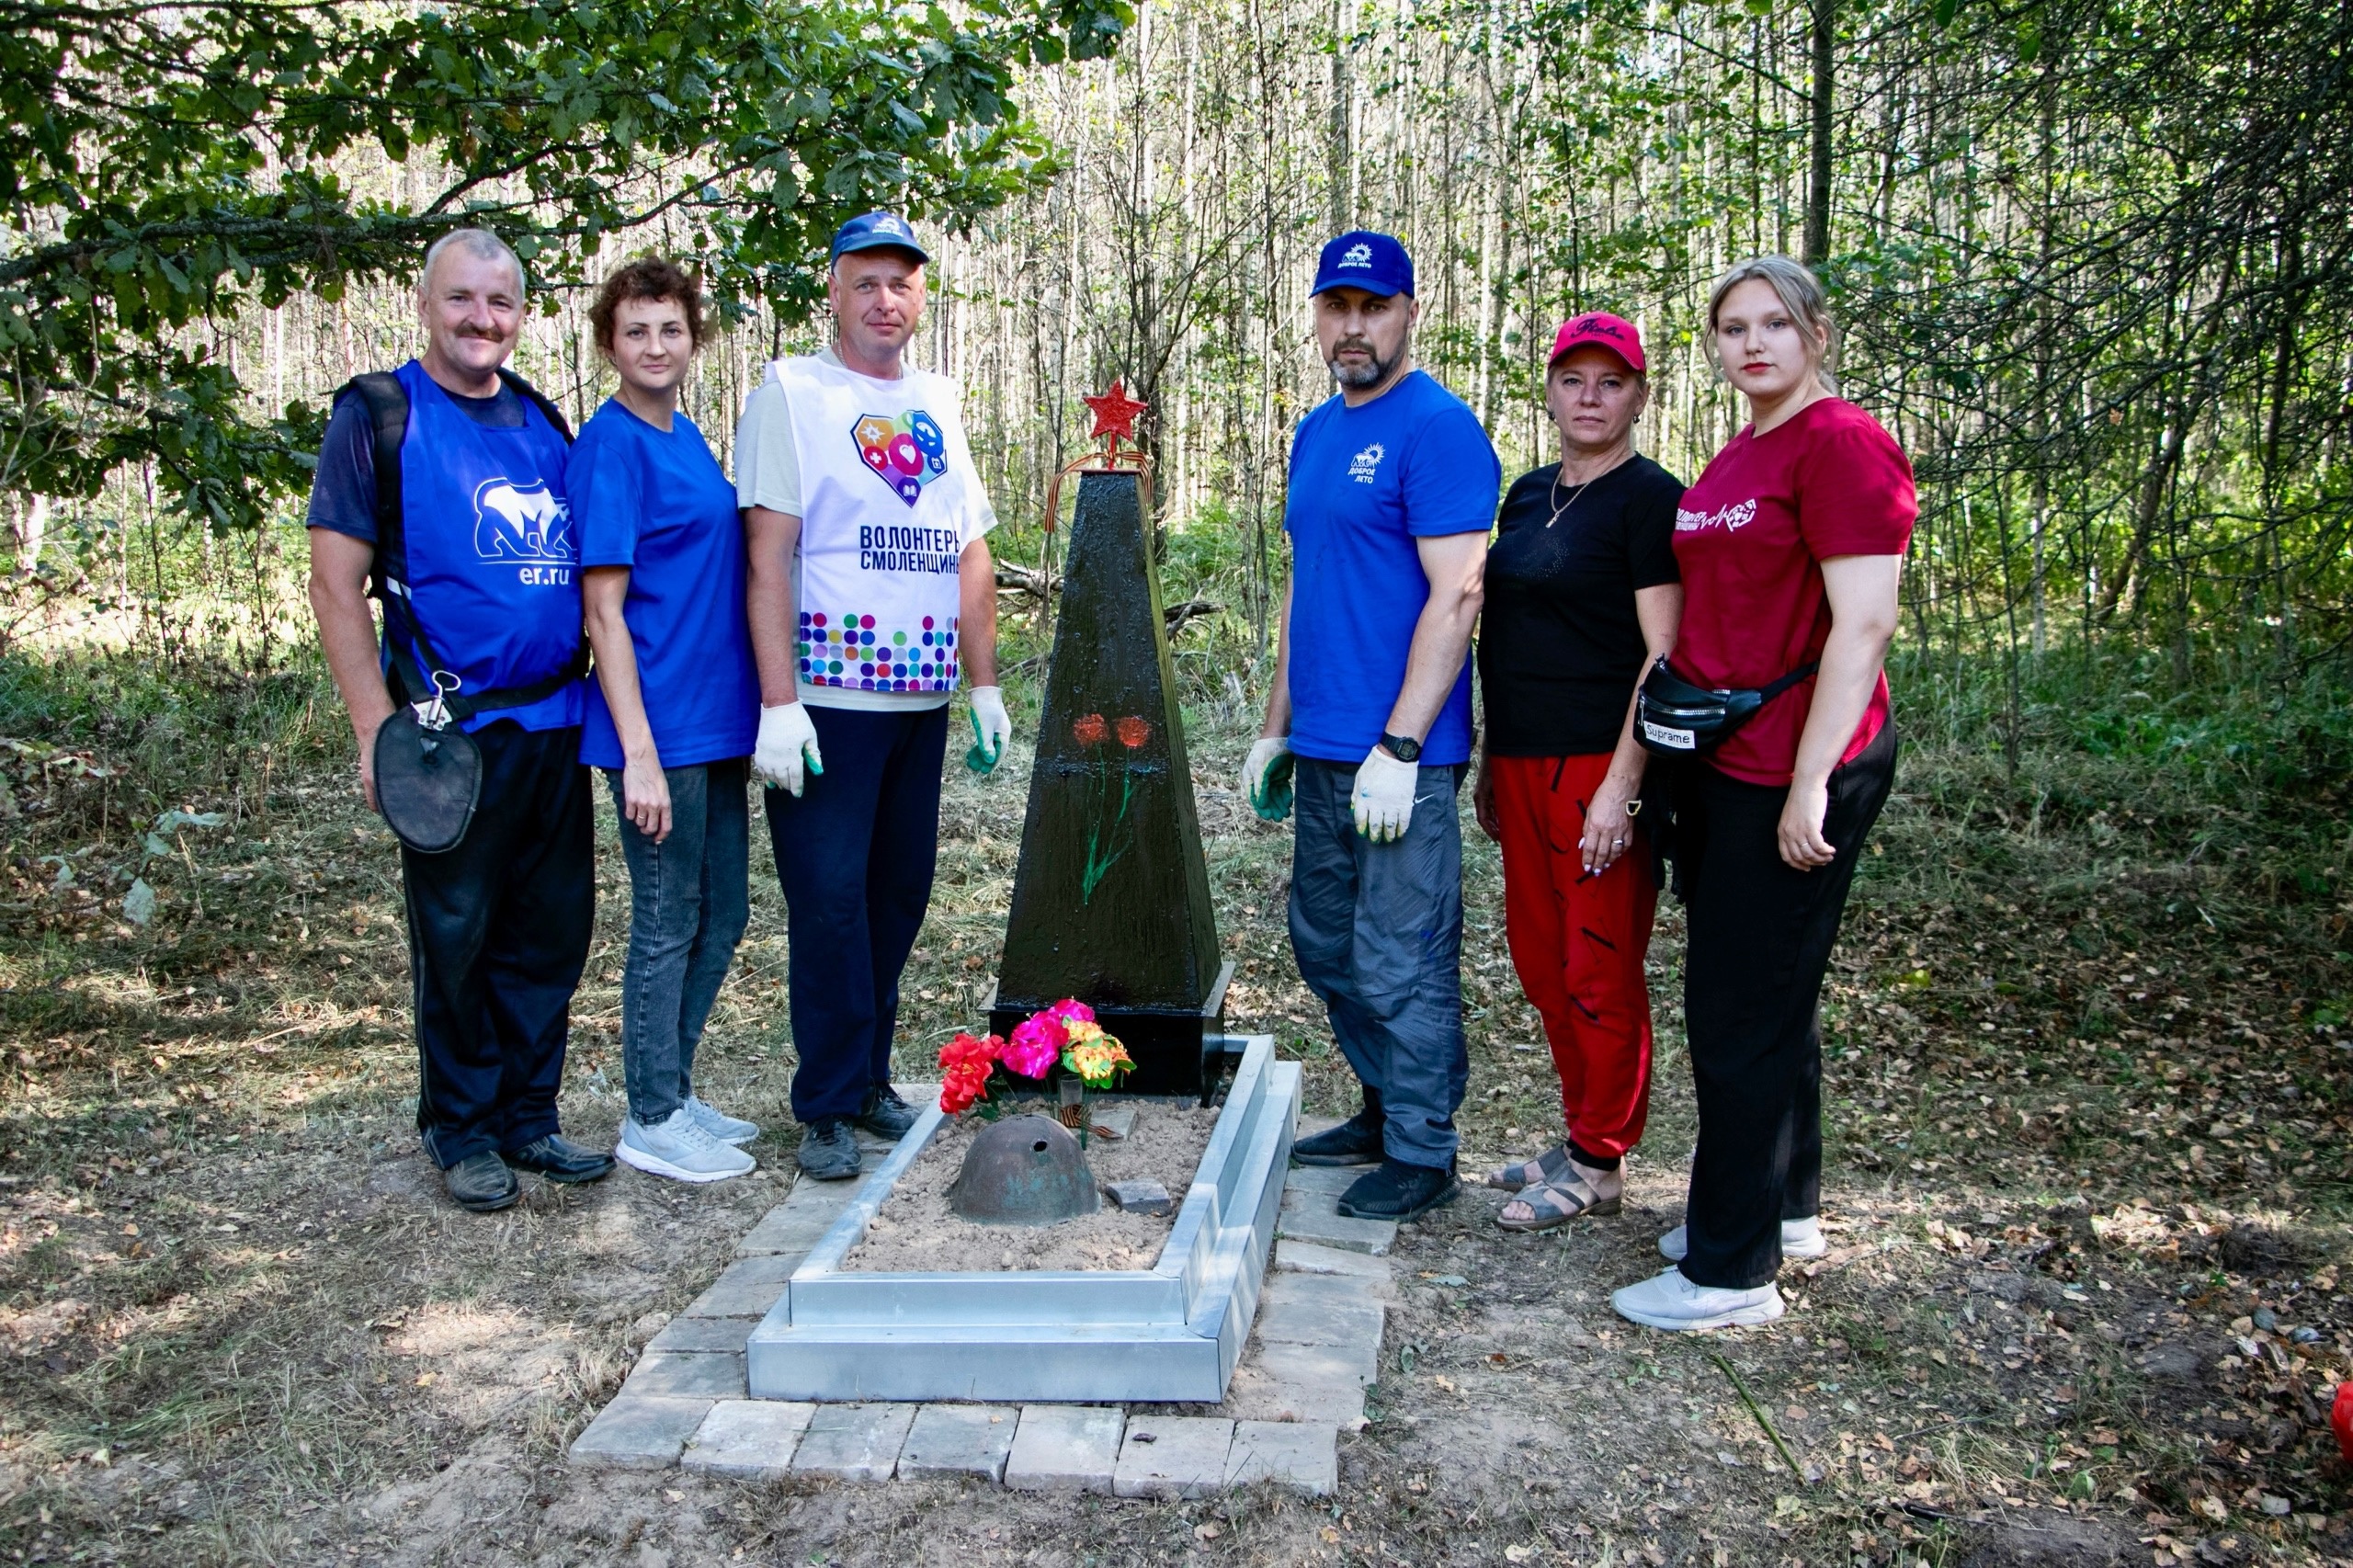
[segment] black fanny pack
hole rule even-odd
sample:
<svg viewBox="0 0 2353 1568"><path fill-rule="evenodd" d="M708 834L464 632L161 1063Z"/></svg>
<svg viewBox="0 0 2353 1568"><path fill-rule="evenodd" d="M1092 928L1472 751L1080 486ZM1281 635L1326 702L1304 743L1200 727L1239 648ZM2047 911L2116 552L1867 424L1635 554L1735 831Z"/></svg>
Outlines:
<svg viewBox="0 0 2353 1568"><path fill-rule="evenodd" d="M437 703L401 706L379 727L373 747L373 773L379 810L403 843L420 854L441 854L454 847L463 839L480 799L483 764L478 743L450 721L444 704Z"/></svg>
<svg viewBox="0 0 2353 1568"><path fill-rule="evenodd" d="M1637 696L1636 733L1641 744L1649 751L1666 756L1706 755L1718 747L1772 699L1816 673L1819 661L1810 662L1759 688L1726 689L1700 688L1674 673L1664 656L1652 665Z"/></svg>

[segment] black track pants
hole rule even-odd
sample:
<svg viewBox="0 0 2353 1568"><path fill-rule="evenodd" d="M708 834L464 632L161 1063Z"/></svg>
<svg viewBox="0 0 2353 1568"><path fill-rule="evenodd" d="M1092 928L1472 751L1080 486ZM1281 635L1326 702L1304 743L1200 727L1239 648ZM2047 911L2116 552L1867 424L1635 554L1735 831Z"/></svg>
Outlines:
<svg viewBox="0 0 2353 1568"><path fill-rule="evenodd" d="M412 963L413 1004L421 1062L418 1125L430 1158L444 1169L484 1150L510 1153L558 1129L557 1101L566 1049L569 1005L587 959L595 913L594 849L588 775L577 762L578 727L528 732L503 721L473 733L484 765L480 803L463 841L443 855L402 852Z"/></svg>
<svg viewBox="0 0 2353 1568"><path fill-rule="evenodd" d="M1818 1210L1821 1154L1819 995L1858 859L1892 787L1898 743L1891 723L1864 751L1832 774L1823 835L1837 852L1831 865L1805 872L1789 867L1778 853L1778 825L1788 790L1735 780L1703 764L1688 767L1677 787L1678 849L1688 897L1688 949L1685 980L1686 1017L1699 1124L1687 1211L1688 1251L1680 1269L1696 1285L1745 1289L1771 1282L1780 1265L1779 1221L1811 1217Z"/></svg>

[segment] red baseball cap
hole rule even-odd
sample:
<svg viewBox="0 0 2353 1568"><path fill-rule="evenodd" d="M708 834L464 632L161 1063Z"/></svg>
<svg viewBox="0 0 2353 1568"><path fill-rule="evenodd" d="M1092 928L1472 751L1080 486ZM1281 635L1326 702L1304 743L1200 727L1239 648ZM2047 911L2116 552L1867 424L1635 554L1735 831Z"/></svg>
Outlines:
<svg viewBox="0 0 2353 1568"><path fill-rule="evenodd" d="M1571 318L1560 327L1547 365L1575 348L1589 346L1602 347L1617 355L1633 372L1646 373L1646 364L1640 335L1634 324L1619 316L1604 312L1589 312Z"/></svg>

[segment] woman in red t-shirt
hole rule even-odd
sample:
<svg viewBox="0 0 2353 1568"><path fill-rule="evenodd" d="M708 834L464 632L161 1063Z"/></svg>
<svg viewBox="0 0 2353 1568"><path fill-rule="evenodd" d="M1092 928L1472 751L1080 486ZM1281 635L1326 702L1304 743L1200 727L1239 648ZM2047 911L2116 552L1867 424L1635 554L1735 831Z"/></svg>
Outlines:
<svg viewBox="0 0 2353 1568"><path fill-rule="evenodd" d="M1674 546L1687 597L1672 663L1675 673L1704 688L1758 688L1813 663L1819 670L1779 694L1716 750L1685 767L1677 788L1677 852L1688 910L1685 1015L1699 1121L1685 1225L1662 1237L1659 1250L1679 1267L1612 1296L1621 1316L1664 1329L1701 1329L1772 1321L1784 1310L1774 1278L1785 1254L1819 1254L1820 1082L1819 993L1861 846L1891 789L1896 746L1881 665L1898 621L1897 582L1917 508L1909 462L1892 437L1866 413L1836 396L1826 369L1833 335L1824 294L1810 270L1784 256L1744 261L1719 281L1710 299L1708 343L1723 374L1746 398L1752 421L1717 456L1680 502Z"/></svg>

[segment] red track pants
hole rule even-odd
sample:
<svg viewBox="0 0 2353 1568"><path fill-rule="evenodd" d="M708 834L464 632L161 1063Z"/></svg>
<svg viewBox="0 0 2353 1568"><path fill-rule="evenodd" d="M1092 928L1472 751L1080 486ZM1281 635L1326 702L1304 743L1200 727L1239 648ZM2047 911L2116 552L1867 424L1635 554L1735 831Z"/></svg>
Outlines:
<svg viewBox="0 0 2353 1568"><path fill-rule="evenodd" d="M1507 943L1523 991L1540 1017L1560 1081L1570 1139L1580 1151L1600 1157L1620 1156L1638 1143L1645 1123L1654 1035L1644 966L1658 895L1645 833L1629 833L1630 849L1607 870L1596 876L1585 871L1581 849L1586 803L1604 779L1611 756L1600 754L1561 757L1490 756L1487 763L1501 834Z"/></svg>

